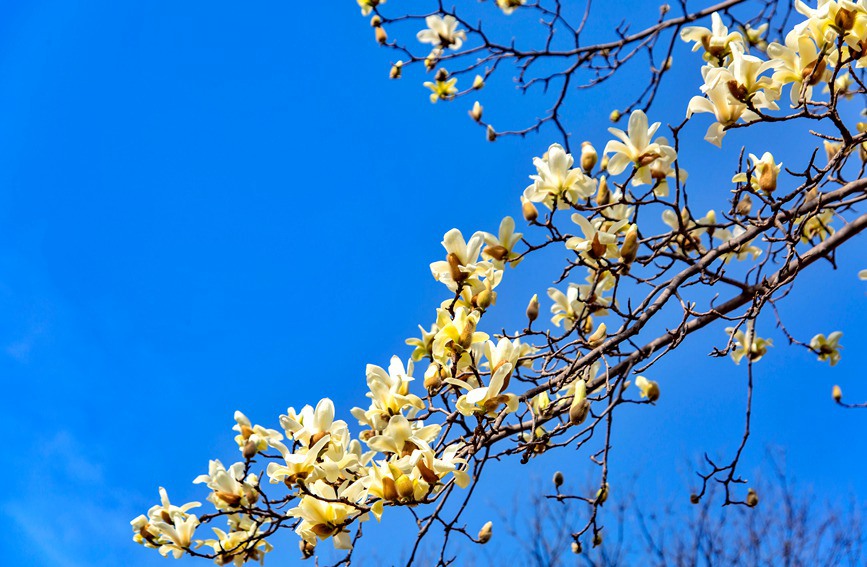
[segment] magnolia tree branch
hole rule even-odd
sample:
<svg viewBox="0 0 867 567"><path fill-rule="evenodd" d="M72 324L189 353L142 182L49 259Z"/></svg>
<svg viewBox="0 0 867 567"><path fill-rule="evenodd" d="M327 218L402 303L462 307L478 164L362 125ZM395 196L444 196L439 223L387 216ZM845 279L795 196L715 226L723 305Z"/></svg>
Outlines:
<svg viewBox="0 0 867 567"><path fill-rule="evenodd" d="M161 488L161 503L133 520L134 540L165 555L207 557L221 565L263 561L283 527L297 532L302 557L313 557L324 542L346 553L336 564L350 565L365 521L401 511L419 528L405 564L421 562L422 543L437 536L438 566L456 563L454 540L485 544L493 537L493 523L470 527L463 519L488 469L507 457L527 462L539 454L568 447L581 450L598 469L596 487L573 495L558 489L555 500L576 505L582 523L568 535L576 547L601 544L609 495L610 457L621 405L656 403L664 384L645 376L696 332L725 321L710 355L745 362L745 425L737 450L727 463L707 459L694 503L709 498L722 485L722 504L755 507L759 498L737 470L750 436L754 376L773 341L761 332L768 306L789 343L834 366L840 358L840 330L801 340L788 331L776 305L791 293L802 271L823 259L835 267L837 254L867 228L866 124L851 118L867 95L867 10L862 1L832 0L815 9L798 3L799 22L781 2L730 0L700 9L662 9L657 24L632 34L621 24L613 40L589 46L581 43L594 14L589 1L575 15L560 1L498 0L475 9L507 13L526 11L540 15L543 41L532 48L494 38L495 25L471 24L466 12L431 1L428 13L387 15L380 0L358 0L381 42L406 58L391 70L395 78L417 63L433 74L431 101L450 100L478 90L506 62L514 63L521 91L558 84L551 112L531 126L508 133L525 135L552 121L561 140L527 165L531 183L519 197L526 235L511 216L503 219L497 233L477 232L468 239L455 228L443 236L444 256L430 264L432 274L447 290L418 337L408 339L410 361L394 356L388 366L367 365L368 401L341 420L329 398L279 416L280 431L255 424L240 411L235 414L235 441L243 459L227 467L217 459L194 482L204 484L216 512L196 515L197 502L175 506ZM804 163L783 165L768 151L759 156L732 149L737 173L701 190L718 196L718 206L702 215L690 207L687 167L678 153L683 143L722 145L729 129L797 127L816 149ZM597 86L643 53L651 60L651 77L630 106L627 130L610 128L601 153L587 140L573 156L569 148L564 106L573 90ZM498 334L485 329L486 314L496 309L499 284L528 257L560 249L563 262L550 266L552 288L520 291L529 299L527 310ZM665 134L646 115L679 41L694 46L694 64L704 83ZM410 27L426 54L388 37L385 27L395 32ZM687 138L683 127L698 119L710 123L703 141ZM470 114L494 140L498 136L476 105ZM563 62L562 70L531 76L541 61ZM459 92L456 79L478 72L471 88ZM212 538L196 530L219 521ZM665 45L664 65L654 54L656 45ZM772 23L779 25L777 42L767 37ZM552 317L543 319L541 293Z"/></svg>

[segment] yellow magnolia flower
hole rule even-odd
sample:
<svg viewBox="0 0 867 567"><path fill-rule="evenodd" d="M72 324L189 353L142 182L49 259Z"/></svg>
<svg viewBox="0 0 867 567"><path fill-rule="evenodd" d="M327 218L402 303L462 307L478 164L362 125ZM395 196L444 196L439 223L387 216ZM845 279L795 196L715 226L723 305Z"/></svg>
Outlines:
<svg viewBox="0 0 867 567"><path fill-rule="evenodd" d="M386 2L386 0L357 0L358 5L360 6L362 15L366 16L369 15L373 8L377 7L377 6Z"/></svg>
<svg viewBox="0 0 867 567"><path fill-rule="evenodd" d="M433 82L427 81L422 84L433 92L429 97L432 104L435 103L439 100L451 100L458 92L456 85L458 78L454 77L452 78L438 79Z"/></svg>
<svg viewBox="0 0 867 567"><path fill-rule="evenodd" d="M482 251L482 257L490 259L495 266L502 269L507 261L514 268L521 262L522 258L516 258L517 254L514 252L514 248L521 239L524 234L515 232L515 224L514 220L511 216L507 216L501 221L497 236L486 232L482 233L486 246Z"/></svg>

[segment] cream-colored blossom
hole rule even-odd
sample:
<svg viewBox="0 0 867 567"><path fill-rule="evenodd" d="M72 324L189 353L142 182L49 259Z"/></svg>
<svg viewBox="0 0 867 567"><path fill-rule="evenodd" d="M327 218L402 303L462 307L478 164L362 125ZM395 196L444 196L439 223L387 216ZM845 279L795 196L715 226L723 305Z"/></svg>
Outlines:
<svg viewBox="0 0 867 567"><path fill-rule="evenodd" d="M570 208L571 204L577 203L592 196L596 191L596 180L586 175L579 167L573 169L574 161L573 156L565 151L560 144L552 144L544 156L533 158L533 163L537 170L537 174L529 176L533 183L524 191L524 197L531 202L541 203L550 209L554 208L555 202L558 209Z"/></svg>
<svg viewBox="0 0 867 567"><path fill-rule="evenodd" d="M454 16L448 15L442 17L438 15L430 15L425 20L428 27L418 32L417 39L422 43L430 44L435 48L439 48L443 49L450 48L455 50L460 49L466 37L466 32L463 30L458 30L459 23Z"/></svg>
<svg viewBox="0 0 867 567"><path fill-rule="evenodd" d="M752 362L757 362L766 354L767 348L773 346L771 339L764 339L756 336L752 322L751 320L747 325L746 332L742 330L735 331L735 327L728 327L724 330L729 336L733 338L733 347L730 353L731 357L736 364L740 364L741 359L745 356Z"/></svg>
<svg viewBox="0 0 867 567"><path fill-rule="evenodd" d="M839 330L831 333L826 337L822 334L818 334L813 337L810 343L810 348L817 352L819 361L829 361L830 366L835 366L841 358L839 350L842 348L839 344L842 334Z"/></svg>
<svg viewBox="0 0 867 567"><path fill-rule="evenodd" d="M499 226L498 236L484 231L483 236L486 247L482 251L482 257L491 260L496 267L502 269L506 263L510 263L511 267L515 267L521 262L522 258L517 258L518 254L514 252L514 248L521 239L524 234L515 232L515 220L510 216L506 216L502 220Z"/></svg>
<svg viewBox="0 0 867 567"><path fill-rule="evenodd" d="M670 165L677 156L674 148L667 145L667 141L663 138L653 141L653 137L660 126L660 121L649 125L646 114L640 110L634 110L630 116L626 132L616 128L608 128L609 132L619 139L609 141L605 147L603 154L607 155L613 153L608 161L607 170L610 175L617 175L623 172L630 163L636 168L632 181L633 185L651 184L653 180L651 166L657 159L664 159Z"/></svg>
<svg viewBox="0 0 867 567"><path fill-rule="evenodd" d="M711 14L711 29L698 26L688 26L683 28L680 33L680 38L686 42L694 42L693 51L703 48L705 52L704 59L712 64L719 62L729 55L732 43L744 42L743 36L737 32L729 32L727 27L725 26L719 13L715 12Z"/></svg>

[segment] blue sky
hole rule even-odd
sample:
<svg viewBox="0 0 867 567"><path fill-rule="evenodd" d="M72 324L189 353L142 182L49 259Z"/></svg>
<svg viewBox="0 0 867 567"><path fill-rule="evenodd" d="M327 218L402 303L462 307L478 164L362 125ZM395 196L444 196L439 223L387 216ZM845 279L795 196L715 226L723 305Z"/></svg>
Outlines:
<svg viewBox="0 0 867 567"><path fill-rule="evenodd" d="M179 502L206 497L189 481L207 469L208 458L233 459L232 413L239 408L255 421L276 427L278 414L330 395L342 413L363 402L365 363L387 364L391 354L409 355L402 341L430 322L444 291L430 276L428 264L442 255L439 240L449 228L494 231L503 215L519 216L518 199L532 162L554 140L550 133L489 144L465 114L471 101L430 105L419 75L387 81L391 54L378 49L354 2L189 2L9 1L0 6L0 277L0 372L6 396L1 421L11 440L0 458L8 471L0 501L4 558L11 565L167 565L157 554L132 544L128 522L155 502L160 484ZM745 460L747 472L761 464L766 446L785 446L789 471L822 494L845 492L866 496L864 416L833 407L829 388L839 382L849 398L867 398L863 375L867 286L854 275L867 265L862 236L839 254L837 273L824 264L809 272L783 307L789 325L803 337L844 330L844 360L833 371L768 329L778 346L757 367L755 435ZM725 338L717 326L693 338L652 372L664 391L658 407L627 408L617 425L613 481L655 501L685 498L689 461L704 452L730 454L740 437L745 373L727 361L704 357ZM731 134L722 152L700 140L708 120L689 127L695 141L682 152L698 206L720 207L743 135ZM470 520L482 524L507 485L520 491L533 474L546 479L555 468L586 475L586 456L565 451L524 467L508 464L492 468ZM545 294L560 255L527 262L503 286L491 329L513 325L532 293ZM698 58L681 49L675 61L684 61L651 118L676 123L700 80ZM567 111L581 138L603 147L617 84L599 97L578 99ZM543 112L539 99L516 97L505 79L479 94L494 124ZM793 164L812 149L812 141L760 130L749 151L771 150ZM297 552L292 534L280 540L281 557L291 565ZM380 528L412 531L402 515Z"/></svg>

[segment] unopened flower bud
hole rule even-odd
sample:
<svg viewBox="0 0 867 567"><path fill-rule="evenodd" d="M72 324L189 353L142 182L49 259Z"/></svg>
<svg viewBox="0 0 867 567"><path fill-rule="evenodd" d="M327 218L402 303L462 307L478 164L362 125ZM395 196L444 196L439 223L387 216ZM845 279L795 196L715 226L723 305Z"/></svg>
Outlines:
<svg viewBox="0 0 867 567"><path fill-rule="evenodd" d="M534 322L538 318L540 306L538 299L538 295L534 294L527 306L526 313L528 319L530 323Z"/></svg>
<svg viewBox="0 0 867 567"><path fill-rule="evenodd" d="M396 490L399 497L405 499L411 499L414 493L414 488L412 479L406 475L402 475L395 481Z"/></svg>
<svg viewBox="0 0 867 567"><path fill-rule="evenodd" d="M508 249L501 245L494 245L492 246L488 246L484 249L483 254L488 256L498 261L502 261L508 258L509 254Z"/></svg>
<svg viewBox="0 0 867 567"><path fill-rule="evenodd" d="M596 497L596 503L602 504L607 500L609 493L609 486L606 481L600 488L597 492Z"/></svg>
<svg viewBox="0 0 867 567"><path fill-rule="evenodd" d="M472 88L477 90L482 89L485 85L484 80L481 75L476 75L473 82L472 87Z"/></svg>
<svg viewBox="0 0 867 567"><path fill-rule="evenodd" d="M592 346L597 346L603 342L607 335L607 326L603 321L598 327L594 333L588 337L587 342Z"/></svg>
<svg viewBox="0 0 867 567"><path fill-rule="evenodd" d="M834 385L832 389L832 397L834 401L838 403L841 402L842 396L842 392L841 388L837 385Z"/></svg>
<svg viewBox="0 0 867 567"><path fill-rule="evenodd" d="M758 503L759 499L756 492L753 488L750 488L747 493L746 502L747 506L751 507L755 507Z"/></svg>
<svg viewBox="0 0 867 567"><path fill-rule="evenodd" d="M670 55L669 57L667 57L663 64L662 69L662 71L667 71L671 69L673 63L673 59Z"/></svg>
<svg viewBox="0 0 867 567"><path fill-rule="evenodd" d="M577 555L582 553L583 550L581 545L580 542L574 541L571 544L571 549L572 553Z"/></svg>
<svg viewBox="0 0 867 567"><path fill-rule="evenodd" d="M389 74L389 79L397 79L401 78L402 74L402 68L403 64L402 61L397 61L392 67Z"/></svg>
<svg viewBox="0 0 867 567"><path fill-rule="evenodd" d="M590 407L590 402L585 398L580 400L576 397L570 407L569 414L569 420L572 425L580 425L585 421L589 413Z"/></svg>
<svg viewBox="0 0 867 567"><path fill-rule="evenodd" d="M445 81L449 78L449 72L444 68L440 68L435 75L435 80L440 82Z"/></svg>
<svg viewBox="0 0 867 567"><path fill-rule="evenodd" d="M610 204L611 198L611 194L607 180L605 176L601 176L599 182L598 190L595 199L596 204L599 206L606 206Z"/></svg>
<svg viewBox="0 0 867 567"><path fill-rule="evenodd" d="M483 113L483 106L476 100L472 108L469 112L470 117L475 121L478 122L481 120Z"/></svg>
<svg viewBox="0 0 867 567"><path fill-rule="evenodd" d="M825 150L828 162L832 160L842 148L842 143L825 140L823 143L824 149Z"/></svg>
<svg viewBox="0 0 867 567"><path fill-rule="evenodd" d="M814 86L821 81L825 72L827 65L825 59L823 57L810 63L802 70L801 75L802 79L810 86Z"/></svg>
<svg viewBox="0 0 867 567"><path fill-rule="evenodd" d="M594 548L597 547L602 544L603 540L602 532L601 529L594 532L593 542L592 543Z"/></svg>
<svg viewBox="0 0 867 567"><path fill-rule="evenodd" d="M381 17L379 15L375 15L371 17L370 24L372 28L380 27L382 23Z"/></svg>
<svg viewBox="0 0 867 567"><path fill-rule="evenodd" d="M758 183L760 188L768 194L772 193L777 187L777 172L775 166L768 164L763 164Z"/></svg>
<svg viewBox="0 0 867 567"><path fill-rule="evenodd" d="M594 236L590 249L588 252L591 257L597 259L604 257L607 251L607 246L604 244L602 244L597 233Z"/></svg>
<svg viewBox="0 0 867 567"><path fill-rule="evenodd" d="M621 112L615 109L611 112L609 116L609 120L614 123L616 123L620 120L621 116Z"/></svg>
<svg viewBox="0 0 867 567"><path fill-rule="evenodd" d="M246 443L243 448L242 454L245 459L251 459L257 454L258 450L256 443L251 440Z"/></svg>
<svg viewBox="0 0 867 567"><path fill-rule="evenodd" d="M556 489L563 485L564 481L564 476L562 472L560 471L556 471L552 479Z"/></svg>
<svg viewBox="0 0 867 567"><path fill-rule="evenodd" d="M488 125L487 128L486 132L487 140L491 142L495 141L497 137L497 133L491 125Z"/></svg>
<svg viewBox="0 0 867 567"><path fill-rule="evenodd" d="M742 216L746 216L750 214L752 207L752 202L751 198L749 194L744 194L737 203L736 208L736 213Z"/></svg>
<svg viewBox="0 0 867 567"><path fill-rule="evenodd" d="M487 310L490 306L492 302L492 293L489 289L484 289L476 295L476 306L482 311Z"/></svg>
<svg viewBox="0 0 867 567"><path fill-rule="evenodd" d="M536 207L533 202L529 200L522 197L522 214L526 221L530 222L534 222L538 217L538 211Z"/></svg>
<svg viewBox="0 0 867 567"><path fill-rule="evenodd" d="M443 377L441 368L439 365L432 363L425 372L423 386L429 390L436 390L443 384Z"/></svg>
<svg viewBox="0 0 867 567"><path fill-rule="evenodd" d="M459 257L454 252L447 254L447 261L449 265L450 273L453 280L458 283L463 282L468 277L468 273L461 271L461 263Z"/></svg>
<svg viewBox="0 0 867 567"><path fill-rule="evenodd" d="M376 41L380 44L385 44L387 41L387 34L382 26L377 26L375 29L375 37Z"/></svg>
<svg viewBox="0 0 867 567"><path fill-rule="evenodd" d="M302 559L308 559L314 555L315 551L315 546L312 544L302 539L299 542L299 548L302 555Z"/></svg>
<svg viewBox="0 0 867 567"><path fill-rule="evenodd" d="M694 493L690 495L690 502L693 504L698 504L700 501L700 495Z"/></svg>
<svg viewBox="0 0 867 567"><path fill-rule="evenodd" d="M839 8L835 17L835 25L845 31L850 31L854 27L855 21L855 13L852 11L845 8Z"/></svg>
<svg viewBox="0 0 867 567"><path fill-rule="evenodd" d="M584 141L581 145L581 153L580 164L583 170L589 174L595 166L598 160L598 155L595 149L589 141Z"/></svg>
<svg viewBox="0 0 867 567"><path fill-rule="evenodd" d="M487 521L489 522L485 523L478 533L477 538L480 544L484 544L491 540L492 534L492 521Z"/></svg>
<svg viewBox="0 0 867 567"><path fill-rule="evenodd" d="M469 349L472 344L472 340L476 329L476 322L472 319L468 319L458 339L458 343L461 347L465 349Z"/></svg>
<svg viewBox="0 0 867 567"><path fill-rule="evenodd" d="M669 4L662 4L659 9L660 11L660 15L663 16L667 14L670 10L671 9Z"/></svg>
<svg viewBox="0 0 867 567"><path fill-rule="evenodd" d="M428 72L435 68L438 61L439 55L438 51L434 50L425 58L425 67Z"/></svg>
<svg viewBox="0 0 867 567"><path fill-rule="evenodd" d="M216 491L215 495L228 505L232 507L236 507L240 504L242 497L239 495L230 492L220 491Z"/></svg>
<svg viewBox="0 0 867 567"><path fill-rule="evenodd" d="M609 162L609 158L607 155L603 155L603 157L600 163L600 169L603 171L607 171L607 169Z"/></svg>
<svg viewBox="0 0 867 567"><path fill-rule="evenodd" d="M637 258L638 244L638 234L636 225L632 225L627 232L624 239L624 242L620 250L620 256L626 264L630 264Z"/></svg>

